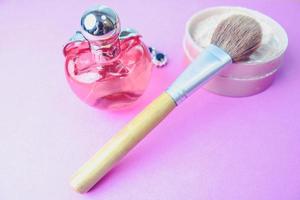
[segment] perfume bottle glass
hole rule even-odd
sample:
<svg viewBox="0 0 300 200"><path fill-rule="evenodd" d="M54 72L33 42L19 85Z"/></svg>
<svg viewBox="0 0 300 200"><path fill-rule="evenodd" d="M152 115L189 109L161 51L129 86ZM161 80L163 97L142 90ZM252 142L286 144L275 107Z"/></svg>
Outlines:
<svg viewBox="0 0 300 200"><path fill-rule="evenodd" d="M86 12L83 16L81 20L82 31L77 33L69 43L64 47L64 53L66 58L65 67L65 71L66 77L71 88L78 97L89 105L99 108L110 108L115 109L125 107L137 100L142 95L146 88L150 79L153 65L152 56L148 48L142 41L140 35L132 31L129 31L121 33L119 19L115 12L107 7L99 6Z"/></svg>

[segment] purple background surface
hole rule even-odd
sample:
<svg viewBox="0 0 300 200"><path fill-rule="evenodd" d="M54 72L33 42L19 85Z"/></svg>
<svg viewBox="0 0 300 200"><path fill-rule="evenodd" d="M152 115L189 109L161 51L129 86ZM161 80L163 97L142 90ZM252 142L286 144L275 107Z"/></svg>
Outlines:
<svg viewBox="0 0 300 200"><path fill-rule="evenodd" d="M134 0L124 1L110 0L102 1L42 1L0 0L0 48L1 68L0 89L1 93L0 108L0 130L1 134L0 147L0 200L6 200L101 199L109 200L156 199L201 199L232 200L236 199L249 200L273 200L277 199L300 200L300 82L299 37L300 1L293 0L281 1L211 0L142 1ZM238 5L256 9L274 18L286 28L289 38L289 44L284 65L272 87L260 94L246 98L232 98L218 96L201 90L177 109L88 194L82 195L73 192L68 184L69 177L80 165L99 149L101 145L148 103L168 86L181 71L183 66L183 55L182 44L185 22L195 11L214 5ZM123 27L133 27L143 34L145 42L167 52L170 59L169 65L161 70L155 70L149 88L133 109L120 112L107 112L94 109L87 106L74 96L67 85L64 75L64 58L62 54L62 46L79 26L79 20L82 13L87 7L99 3L106 4L118 10Z"/></svg>

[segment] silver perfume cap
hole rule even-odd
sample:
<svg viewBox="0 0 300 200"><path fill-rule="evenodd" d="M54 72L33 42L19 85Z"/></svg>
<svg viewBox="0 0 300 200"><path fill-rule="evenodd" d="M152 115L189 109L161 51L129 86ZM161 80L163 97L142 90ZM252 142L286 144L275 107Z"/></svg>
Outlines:
<svg viewBox="0 0 300 200"><path fill-rule="evenodd" d="M81 22L82 34L89 40L104 40L110 38L114 36L118 36L120 32L120 21L118 16L115 11L108 7L102 5L93 7L85 12L81 18Z"/></svg>

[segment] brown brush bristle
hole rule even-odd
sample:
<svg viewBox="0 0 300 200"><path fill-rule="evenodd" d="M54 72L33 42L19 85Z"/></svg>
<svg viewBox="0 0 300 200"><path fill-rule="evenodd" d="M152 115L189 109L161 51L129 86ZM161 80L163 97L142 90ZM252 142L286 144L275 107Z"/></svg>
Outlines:
<svg viewBox="0 0 300 200"><path fill-rule="evenodd" d="M217 27L212 36L211 43L221 48L231 56L233 62L239 62L248 60L250 55L259 47L262 39L262 31L261 27L257 21L250 17L242 15L232 15L226 19L221 22Z"/></svg>

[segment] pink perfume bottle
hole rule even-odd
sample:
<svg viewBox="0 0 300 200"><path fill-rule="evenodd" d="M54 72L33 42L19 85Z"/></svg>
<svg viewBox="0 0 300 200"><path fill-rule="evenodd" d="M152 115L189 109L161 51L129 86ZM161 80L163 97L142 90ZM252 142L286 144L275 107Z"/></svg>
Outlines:
<svg viewBox="0 0 300 200"><path fill-rule="evenodd" d="M126 29L121 31L119 19L117 15L112 9L105 6L97 6L85 12L81 19L81 31L77 31L64 48L64 54L66 58L65 67L65 71L66 77L71 88L78 97L89 105L99 108L110 108L115 109L125 107L138 99L143 93L150 79L153 65L160 66L166 64L166 59L164 55L160 53L156 53L152 48L148 48L141 40L141 36L132 29Z"/></svg>

